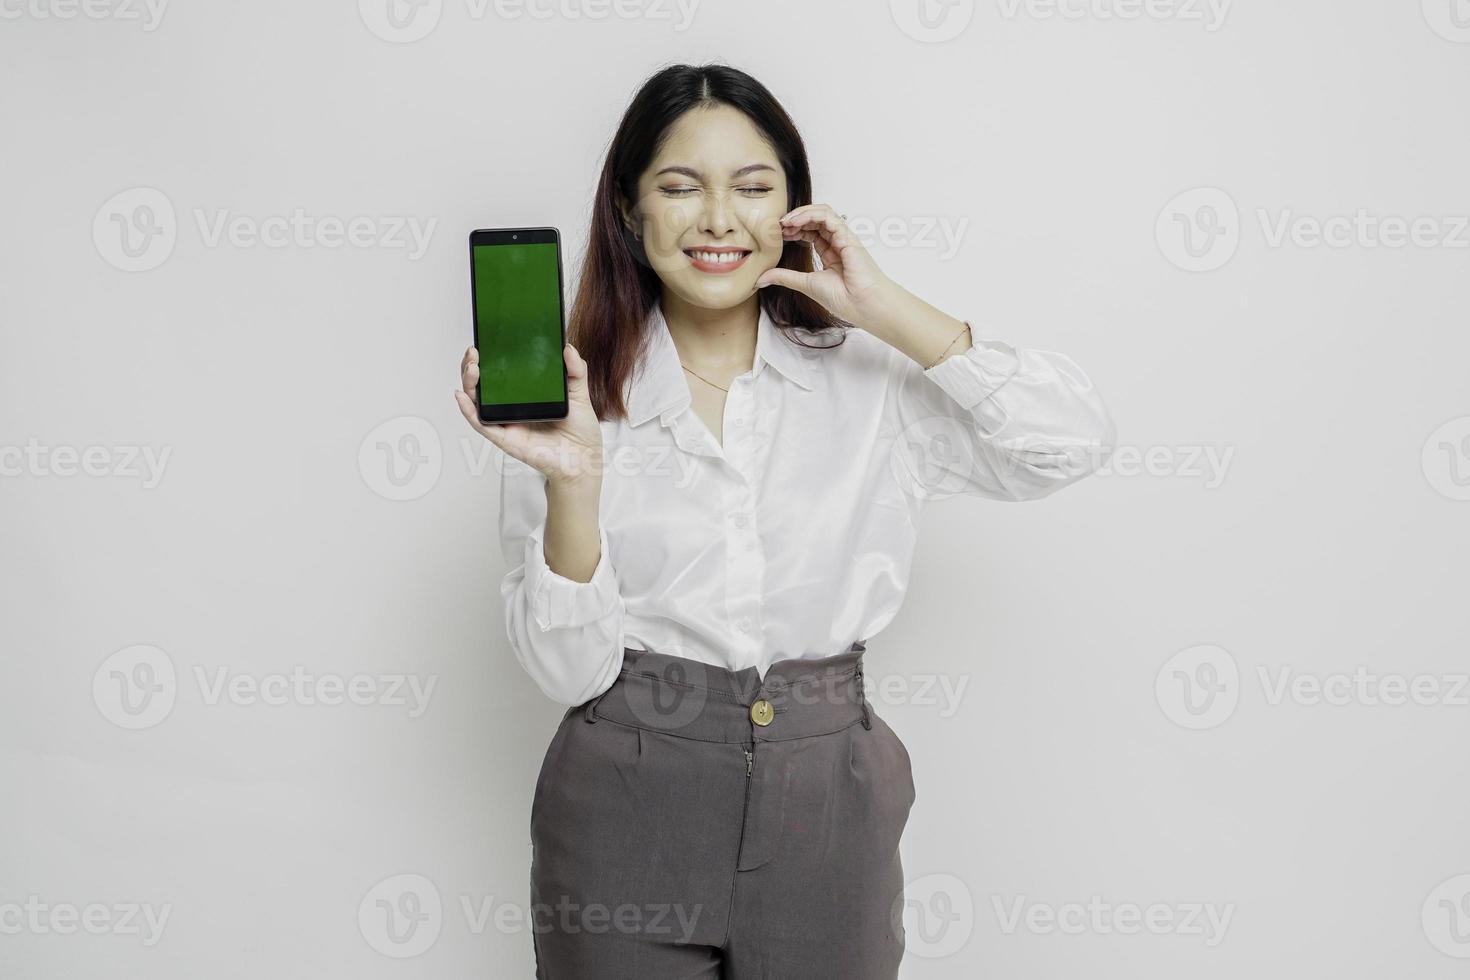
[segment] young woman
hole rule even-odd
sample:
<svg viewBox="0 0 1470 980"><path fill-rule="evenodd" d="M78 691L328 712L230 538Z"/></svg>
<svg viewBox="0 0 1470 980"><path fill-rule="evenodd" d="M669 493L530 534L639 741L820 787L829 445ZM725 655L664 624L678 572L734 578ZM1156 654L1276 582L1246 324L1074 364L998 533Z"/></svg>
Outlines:
<svg viewBox="0 0 1470 980"><path fill-rule="evenodd" d="M915 794L907 749L862 695L865 642L890 622L904 598L921 503L936 494L960 492L1011 501L1039 498L1099 468L1114 435L1109 415L1090 380L1068 357L984 339L886 277L837 211L813 201L806 153L796 126L757 80L728 66L675 66L655 74L638 92L613 138L601 176L565 353L570 409L563 422L480 426L475 407L476 351L466 351L457 400L468 422L507 454L501 488L501 544L513 567L502 584L509 640L519 662L548 696L568 708L544 758L530 814L536 976L561 980L693 978L895 978L903 951L901 837ZM893 662L914 666L921 651L895 651Z"/></svg>

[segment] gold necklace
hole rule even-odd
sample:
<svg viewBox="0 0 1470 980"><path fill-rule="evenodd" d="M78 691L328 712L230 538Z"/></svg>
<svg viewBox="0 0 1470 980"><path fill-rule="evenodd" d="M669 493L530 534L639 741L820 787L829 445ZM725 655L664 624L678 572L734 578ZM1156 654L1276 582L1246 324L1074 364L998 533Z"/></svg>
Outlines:
<svg viewBox="0 0 1470 980"><path fill-rule="evenodd" d="M729 389L709 381L690 369L686 367L681 360L681 366L683 366L686 371L688 371L696 377L708 384L728 393Z"/></svg>

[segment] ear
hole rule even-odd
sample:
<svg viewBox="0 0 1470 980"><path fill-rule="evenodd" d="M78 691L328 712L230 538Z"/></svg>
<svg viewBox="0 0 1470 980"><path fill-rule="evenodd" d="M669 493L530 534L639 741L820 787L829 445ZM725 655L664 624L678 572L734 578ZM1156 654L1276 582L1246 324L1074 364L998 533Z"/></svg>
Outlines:
<svg viewBox="0 0 1470 980"><path fill-rule="evenodd" d="M622 222L626 230L636 238L641 238L640 222L636 214L631 208L623 195L619 194L617 198L617 205Z"/></svg>

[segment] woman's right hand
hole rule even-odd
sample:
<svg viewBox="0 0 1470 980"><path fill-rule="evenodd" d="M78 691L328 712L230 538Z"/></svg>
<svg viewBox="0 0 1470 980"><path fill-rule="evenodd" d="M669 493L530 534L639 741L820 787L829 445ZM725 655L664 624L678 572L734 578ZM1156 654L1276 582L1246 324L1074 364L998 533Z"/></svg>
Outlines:
<svg viewBox="0 0 1470 980"><path fill-rule="evenodd" d="M479 378L478 350L471 345L461 362L461 389L454 393L462 414L473 428L509 455L543 473L551 483L573 486L600 480L602 469L602 432L588 393L587 364L569 342L563 349L567 377L568 415L562 420L484 424L479 420L476 391Z"/></svg>

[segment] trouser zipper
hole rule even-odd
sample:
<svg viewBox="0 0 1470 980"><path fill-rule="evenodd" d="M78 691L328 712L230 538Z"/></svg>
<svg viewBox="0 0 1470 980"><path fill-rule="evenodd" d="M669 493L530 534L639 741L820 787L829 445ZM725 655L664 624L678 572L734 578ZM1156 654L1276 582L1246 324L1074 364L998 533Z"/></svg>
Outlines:
<svg viewBox="0 0 1470 980"><path fill-rule="evenodd" d="M753 769L753 742L749 747L742 745L742 750L746 759L746 770L747 780L742 807L740 837L740 844L737 852L736 871L740 870L740 858L745 849L745 835L750 808L753 782L751 776ZM731 894L732 898L727 916L725 931L727 937L729 933L730 923L734 913L734 903L733 899L735 883L732 879L731 888Z"/></svg>

